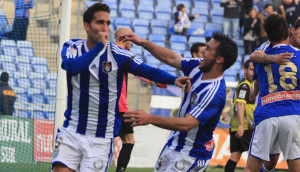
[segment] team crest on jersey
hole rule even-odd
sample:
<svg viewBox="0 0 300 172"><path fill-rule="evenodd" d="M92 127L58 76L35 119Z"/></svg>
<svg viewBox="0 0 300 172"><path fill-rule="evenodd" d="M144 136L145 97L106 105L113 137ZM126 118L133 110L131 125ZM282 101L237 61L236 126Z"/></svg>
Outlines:
<svg viewBox="0 0 300 172"><path fill-rule="evenodd" d="M246 90L240 90L238 98L244 99L246 95Z"/></svg>
<svg viewBox="0 0 300 172"><path fill-rule="evenodd" d="M214 147L214 140L213 139L209 141L210 142L205 143L205 146L207 151L211 151Z"/></svg>
<svg viewBox="0 0 300 172"><path fill-rule="evenodd" d="M192 93L190 100L190 104L192 107L196 105L197 93L198 92L193 92L195 93Z"/></svg>
<svg viewBox="0 0 300 172"><path fill-rule="evenodd" d="M112 64L113 63L104 61L102 64L102 66L103 72L107 73L107 74L112 71Z"/></svg>
<svg viewBox="0 0 300 172"><path fill-rule="evenodd" d="M67 52L67 58L75 58L77 54L77 50L76 49L72 47L68 47Z"/></svg>

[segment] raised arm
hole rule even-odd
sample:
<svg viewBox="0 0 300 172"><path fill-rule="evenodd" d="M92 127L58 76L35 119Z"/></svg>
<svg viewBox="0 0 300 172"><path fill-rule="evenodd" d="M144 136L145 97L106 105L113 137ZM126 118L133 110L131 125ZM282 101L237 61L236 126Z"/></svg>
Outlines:
<svg viewBox="0 0 300 172"><path fill-rule="evenodd" d="M265 54L266 53L262 50L255 50L250 56L250 60L251 60L257 63L273 63L281 65L285 65L288 61L289 63L289 59L291 59L291 53L283 53L275 55L271 55Z"/></svg>
<svg viewBox="0 0 300 172"><path fill-rule="evenodd" d="M155 115L148 114L148 113L142 110L133 110L135 111L126 112L124 116L124 117L129 119L125 119L125 122L134 122L133 126L138 126L143 125L152 124L158 127L170 130L180 131L187 132L191 129L199 125L199 121L191 115L187 114L185 118L174 117L172 118L168 118Z"/></svg>
<svg viewBox="0 0 300 172"><path fill-rule="evenodd" d="M181 70L181 63L182 57L178 55L174 52L170 50L159 46L149 41L143 39L134 34L128 34L121 37L120 36L120 41L131 41L136 44L143 47L144 48L148 51L155 57L159 60L167 64L180 70Z"/></svg>

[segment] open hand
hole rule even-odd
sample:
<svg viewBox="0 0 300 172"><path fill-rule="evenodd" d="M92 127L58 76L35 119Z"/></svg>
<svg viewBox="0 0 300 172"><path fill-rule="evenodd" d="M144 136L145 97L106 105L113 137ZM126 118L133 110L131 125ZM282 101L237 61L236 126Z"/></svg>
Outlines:
<svg viewBox="0 0 300 172"><path fill-rule="evenodd" d="M279 64L280 65L284 65L288 63L286 62L289 62L291 58L291 53L282 53L275 55L273 61L273 63Z"/></svg>

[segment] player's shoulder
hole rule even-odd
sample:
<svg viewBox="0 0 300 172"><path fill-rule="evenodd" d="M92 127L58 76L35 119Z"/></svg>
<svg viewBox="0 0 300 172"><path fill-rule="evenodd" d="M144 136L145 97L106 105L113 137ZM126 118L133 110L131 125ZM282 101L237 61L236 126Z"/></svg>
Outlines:
<svg viewBox="0 0 300 172"><path fill-rule="evenodd" d="M260 46L255 50L263 50L264 51L271 47L271 42L269 41L267 41L263 43L262 42L261 46Z"/></svg>
<svg viewBox="0 0 300 172"><path fill-rule="evenodd" d="M111 45L112 52L118 55L120 55L130 57L134 56L134 54L129 51L122 48L113 43L109 42L110 47Z"/></svg>

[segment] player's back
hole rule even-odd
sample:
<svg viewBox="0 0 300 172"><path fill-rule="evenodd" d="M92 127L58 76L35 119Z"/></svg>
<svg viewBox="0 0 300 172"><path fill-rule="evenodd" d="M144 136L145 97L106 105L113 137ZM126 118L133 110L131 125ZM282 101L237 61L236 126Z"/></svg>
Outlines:
<svg viewBox="0 0 300 172"><path fill-rule="evenodd" d="M272 55L288 52L292 54L292 58L290 60L286 65L270 64L265 63L261 64L255 64L255 73L258 77L260 92L258 104L257 108L255 112L255 123L257 124L261 121L268 118L272 117L290 115L300 115L300 80L300 53L295 48L288 45L276 45L271 48L266 50L265 53Z"/></svg>

